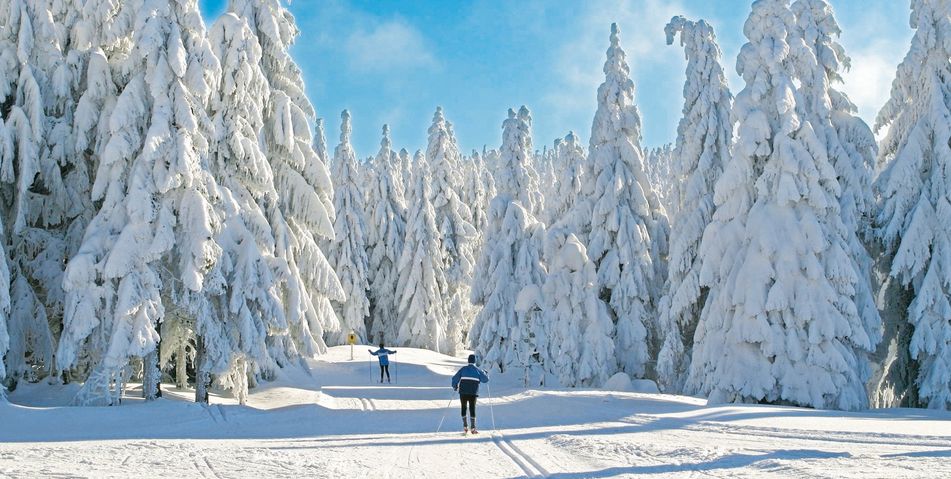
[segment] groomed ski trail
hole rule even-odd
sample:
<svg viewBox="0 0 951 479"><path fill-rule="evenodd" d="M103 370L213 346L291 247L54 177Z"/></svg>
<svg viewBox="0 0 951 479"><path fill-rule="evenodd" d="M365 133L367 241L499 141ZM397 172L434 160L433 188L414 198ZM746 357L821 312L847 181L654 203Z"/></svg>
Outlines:
<svg viewBox="0 0 951 479"><path fill-rule="evenodd" d="M527 477L539 477L546 478L550 475L548 471L542 467L530 456L526 454L511 441L504 437L502 433L495 431L491 437L494 444L505 454L525 473Z"/></svg>
<svg viewBox="0 0 951 479"><path fill-rule="evenodd" d="M66 408L78 385L21 384L0 409L0 477L292 477L362 477L439 479L466 476L495 478L678 477L794 477L889 478L951 477L951 412L918 410L891 410L850 413L773 406L735 405L708 407L703 400L688 397L583 389L524 389L520 371L501 375L490 372L491 388L478 403L481 434L462 437L458 396L449 389L450 377L465 361L426 351L401 349L400 384L384 385L367 382L365 357L350 360L347 348L332 348L328 355L310 362L310 370L281 369L276 379L252 390L247 406L240 406L225 392L213 390L210 407L192 403L194 391L166 386L164 398L147 404L130 394L119 408ZM442 432L434 433L445 416Z"/></svg>

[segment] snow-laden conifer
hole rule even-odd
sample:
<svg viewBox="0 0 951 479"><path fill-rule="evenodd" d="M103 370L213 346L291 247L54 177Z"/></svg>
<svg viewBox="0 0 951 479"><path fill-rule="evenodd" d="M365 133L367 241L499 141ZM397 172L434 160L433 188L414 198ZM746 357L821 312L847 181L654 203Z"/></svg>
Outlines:
<svg viewBox="0 0 951 479"><path fill-rule="evenodd" d="M623 371L634 377L644 377L652 353L656 353L653 318L655 306L653 302L658 296L667 239L667 222L663 209L648 180L644 167L644 156L640 147L641 125L639 113L634 101L634 86L619 38L619 28L612 23L609 49L604 67L605 79L598 91L598 108L593 121L588 160L591 165L589 208L590 217L583 232L588 234L588 254L597 267L599 284L611 310L616 325L615 336L616 351Z"/></svg>
<svg viewBox="0 0 951 479"><path fill-rule="evenodd" d="M81 248L86 230L96 210L92 205L91 187L93 174L104 155L111 133L110 119L117 104L122 77L113 77L113 69L118 70L122 62L129 54L130 43L123 40L132 33L122 27L134 12L130 9L101 8L98 2L87 1L74 27L76 51L81 59L79 94L72 122L72 146L67 149L73 168L67 176L67 182L74 193L71 203L83 211L70 226L67 235L67 260L74 258ZM105 353L112 328L112 316L99 314L104 293L94 281L78 281L62 284L65 290L63 327L57 347L56 358L60 370L74 370L84 379Z"/></svg>
<svg viewBox="0 0 951 479"><path fill-rule="evenodd" d="M440 260L439 231L435 222L436 213L432 203L430 168L422 153L416 152L414 183L410 195L413 199L407 212L405 239L398 263L398 281L397 285L399 326L397 340L403 346L424 348L445 353L449 347L448 325L449 321L440 285L444 283L444 263Z"/></svg>
<svg viewBox="0 0 951 479"><path fill-rule="evenodd" d="M712 403L757 401L784 402L822 408L857 409L867 407L862 347L853 337L865 333L854 300L854 285L857 279L849 253L848 234L840 215L839 200L840 188L826 145L809 121L811 110L797 86L797 73L803 70L802 56L790 54L796 50L796 20L787 0L763 0L754 3L745 30L749 42L742 47L736 69L747 85L736 97L733 117L737 124L733 155L716 186L714 197L717 209L701 243L702 266L701 284L710 288L697 330L687 389L707 393Z"/></svg>
<svg viewBox="0 0 951 479"><path fill-rule="evenodd" d="M397 169L401 178L400 183L403 185L404 203L409 206L412 199L412 191L415 186L415 183L413 175L413 160L408 152L405 148L401 148L397 156Z"/></svg>
<svg viewBox="0 0 951 479"><path fill-rule="evenodd" d="M794 48L793 54L797 59L803 102L801 107L827 152L828 158L836 172L840 189L839 208L855 279L838 287L852 298L857 309L859 324L852 324L853 331L849 339L859 359L860 374L866 381L872 373L868 358L882 340L882 323L873 292L873 262L866 245L872 242L872 223L874 203L872 188L872 174L877 148L874 136L866 123L857 116L857 108L844 93L837 89L842 82L841 74L851 66L851 62L838 38L841 33L830 4L825 0L797 0L791 5L797 19L796 36L806 48Z"/></svg>
<svg viewBox="0 0 951 479"><path fill-rule="evenodd" d="M583 241L585 237L579 236L585 222L581 213L573 214L575 203L583 197L583 191L585 168L587 157L585 149L574 132L569 132L562 140L556 143L555 160L556 179L550 195L546 196L551 224L567 227L575 234L578 239Z"/></svg>
<svg viewBox="0 0 951 479"><path fill-rule="evenodd" d="M53 362L55 348L54 331L61 330L64 304L62 284L64 262L91 213L89 169L83 156L72 154L72 122L75 111L82 64L71 30L79 16L79 9L71 2L30 2L14 0L0 3L0 84L0 102L4 105L0 122L0 135L4 144L1 181L9 185L2 206L8 236L5 241L11 285L15 289L9 313L10 348L6 360L11 383L23 375L35 380L38 374L56 373Z"/></svg>
<svg viewBox="0 0 951 479"><path fill-rule="evenodd" d="M81 403L116 403L120 374L133 356L144 358L144 394L148 399L157 395L159 325L170 307L198 316L208 314L202 295L205 277L215 264L221 251L213 239L215 226L211 203L217 193L217 186L209 174L207 160L211 124L205 111L219 67L207 40L204 26L195 1L165 2L146 0L120 5L121 14L128 15L133 47L125 61L125 70L130 72L110 117L108 138L100 159L92 196L102 205L86 231L82 245L67 267L64 285L67 291L88 288L90 284L101 284L93 298L87 298L70 313L112 317L111 332L108 349L76 400Z"/></svg>
<svg viewBox="0 0 951 479"><path fill-rule="evenodd" d="M544 282L545 269L541 259L545 228L521 201L539 202L539 195L531 188L538 180L531 180L531 118L529 110L523 106L517 115L511 108L503 125L503 142L501 150L498 193L490 205L484 246L476 267L471 293L472 302L482 307L473 324L468 337L470 345L487 363L503 369L514 365L526 368L526 374L536 351L548 348L537 343L548 339L538 308L541 304L540 289Z"/></svg>
<svg viewBox="0 0 951 479"><path fill-rule="evenodd" d="M351 128L350 112L343 110L342 115L340 142L336 148L333 162L335 186L335 239L330 243L329 254L330 262L339 279L345 294L345 299L334 305L341 322L340 332L330 336L327 341L336 345L346 344L347 335L352 331L360 338L362 344L368 339L365 322L369 313L368 284L368 263L366 243L366 223L364 217L363 197L359 186L356 182L356 158L350 142Z"/></svg>
<svg viewBox="0 0 951 479"><path fill-rule="evenodd" d="M285 334L288 330L279 282L289 274L287 262L274 256L275 240L266 209L276 204L278 197L271 168L258 140L258 133L264 129L264 100L268 91L267 81L260 68L261 48L247 22L229 12L221 16L211 28L210 37L215 52L221 63L222 73L218 89L213 96L210 111L213 116L216 134L212 149L212 169L220 187L219 211L223 227L215 239L223 251L215 272L218 281L209 286L209 293L219 295L213 303L214 315L194 329L205 347L198 379L205 387L208 375L215 375L224 384L233 388L233 394L243 403L247 396L247 371L271 364L266 342L267 336ZM178 355L188 353L180 347Z"/></svg>
<svg viewBox="0 0 951 479"><path fill-rule="evenodd" d="M300 355L308 356L325 351L325 346L321 336L336 332L340 327L329 307L330 301L342 299L338 281L319 245L322 241L334 238L334 194L328 168L320 159L314 148L310 122L316 121L316 113L306 94L301 70L290 55L290 48L299 34L295 19L280 0L230 0L228 10L249 23L262 48L261 67L270 87L264 113L265 127L261 136L272 168L279 197L278 206L268 210L276 241L275 255L289 264L289 274L283 283L282 295L289 299L285 303L289 334L277 336L270 341L271 354L280 364Z"/></svg>
<svg viewBox="0 0 951 479"><path fill-rule="evenodd" d="M472 212L459 195L463 190L463 180L461 160L450 123L446 121L441 107L437 107L429 130L428 145L426 152L426 161L432 172L431 200L436 215L435 220L439 233L440 260L444 265L444 282L441 286L442 296L450 322L447 332L448 353L453 354L457 344L461 344L463 331L467 329L471 317L468 287L471 281L474 264L473 249L476 234L471 222Z"/></svg>
<svg viewBox="0 0 951 479"><path fill-rule="evenodd" d="M320 161L327 165L330 161L327 144L323 118L317 118L315 121L314 140L313 147L316 154Z"/></svg>
<svg viewBox="0 0 951 479"><path fill-rule="evenodd" d="M616 372L618 366L613 338L614 327L606 306L600 298L595 267L588 257L584 245L567 228L556 228L549 231L545 243L545 258L548 271L542 291L544 299L544 323L549 336L546 354L550 369L557 375L562 386L599 387Z"/></svg>
<svg viewBox="0 0 951 479"><path fill-rule="evenodd" d="M399 326L398 265L402 251L405 232L406 210L402 191L398 191L394 184L400 173L395 166L396 154L392 151L388 125L384 125L380 149L373 161L376 182L368 186L375 190L374 196L375 204L368 207L370 212L367 218L368 269L371 310L371 327L369 339L375 344L377 341L391 343L395 342Z"/></svg>
<svg viewBox="0 0 951 479"><path fill-rule="evenodd" d="M888 130L880 144L879 163L884 169L874 185L881 202L876 219L877 234L884 245L884 261L889 279L884 288L884 302L892 322L908 321L888 328L889 353L883 366L885 372L879 388L885 390L881 405L925 406L941 409L951 408L951 285L948 280L951 275L951 206L946 173L951 166L951 96L948 92L951 66L947 60L951 50L951 6L947 1L913 0L910 26L916 30L909 51L898 68L889 100L878 115L876 130Z"/></svg>
<svg viewBox="0 0 951 479"><path fill-rule="evenodd" d="M671 45L678 36L686 54L687 62L683 115L679 125L672 174L683 179L682 187L675 190L678 197L673 199L681 208L671 230L666 294L660 301L659 313L665 336L657 361L658 384L666 391L681 392L689 368L693 337L706 294L700 283L700 272L703 259L698 253L701 240L714 212L714 186L729 158L733 124L731 118L732 97L720 61L721 56L713 28L702 20L696 22L675 16L666 27L667 43Z"/></svg>
<svg viewBox="0 0 951 479"><path fill-rule="evenodd" d="M537 216L543 207L543 198L539 186L539 176L534 167L534 152L531 134L532 120L529 110L523 106L514 117L511 113L503 125L503 141L501 149L489 157L495 156L498 160L491 160L495 165L495 181L498 194L509 195L513 201L518 201L533 216Z"/></svg>

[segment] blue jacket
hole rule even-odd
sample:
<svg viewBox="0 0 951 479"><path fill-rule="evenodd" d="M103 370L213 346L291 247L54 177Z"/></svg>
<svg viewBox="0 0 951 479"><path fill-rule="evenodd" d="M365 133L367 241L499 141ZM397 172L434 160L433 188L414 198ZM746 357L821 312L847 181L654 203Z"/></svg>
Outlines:
<svg viewBox="0 0 951 479"><path fill-rule="evenodd" d="M389 364L388 355L397 353L397 351L394 351L383 348L376 351L370 350L370 353L375 356L378 356L379 360L379 364L382 366L388 366Z"/></svg>
<svg viewBox="0 0 951 479"><path fill-rule="evenodd" d="M487 383L489 379L485 371L481 370L473 364L469 364L461 369L452 377L452 386L454 390L458 390L460 395L467 395L478 396L479 387L480 383Z"/></svg>

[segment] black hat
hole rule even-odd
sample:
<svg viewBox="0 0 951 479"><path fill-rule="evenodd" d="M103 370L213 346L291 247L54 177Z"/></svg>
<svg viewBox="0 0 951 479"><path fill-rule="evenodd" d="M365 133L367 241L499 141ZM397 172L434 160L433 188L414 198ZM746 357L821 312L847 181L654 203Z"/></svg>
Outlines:
<svg viewBox="0 0 951 479"><path fill-rule="evenodd" d="M474 364L476 361L476 357L474 354L470 354L468 357L468 363L470 364Z"/></svg>

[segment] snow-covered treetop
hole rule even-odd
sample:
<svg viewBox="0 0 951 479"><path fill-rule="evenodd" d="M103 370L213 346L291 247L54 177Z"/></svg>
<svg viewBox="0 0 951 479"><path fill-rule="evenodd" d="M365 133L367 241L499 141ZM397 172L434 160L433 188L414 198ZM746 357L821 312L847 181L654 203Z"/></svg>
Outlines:
<svg viewBox="0 0 951 479"><path fill-rule="evenodd" d="M616 23L611 25L610 46L607 51L607 58L603 68L605 80L598 89L598 109L593 123L590 144L592 148L602 144L615 141L614 133L622 130L634 143L639 145L641 140L641 122L639 112L635 102L635 86L630 77L630 68L626 61L626 55L620 45L619 28Z"/></svg>
<svg viewBox="0 0 951 479"><path fill-rule="evenodd" d="M520 201L525 208L533 214L537 214L542 206L542 196L539 188L538 174L532 165L533 149L531 132L532 120L530 111L523 105L517 114L513 109L508 109L508 117L503 123L503 139L500 151L496 183L498 194L506 196L513 200Z"/></svg>
<svg viewBox="0 0 951 479"><path fill-rule="evenodd" d="M314 147L314 150L320 160L325 164L329 163L328 153L323 118L317 118L315 122Z"/></svg>

